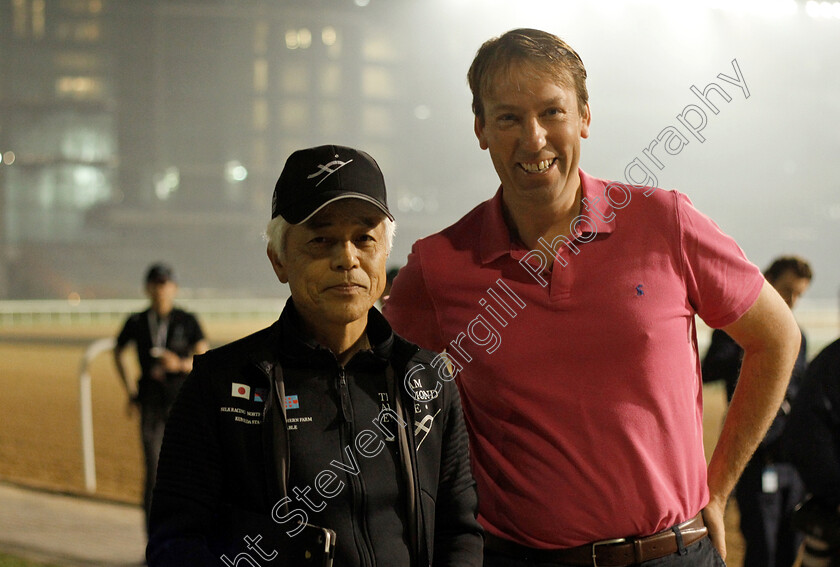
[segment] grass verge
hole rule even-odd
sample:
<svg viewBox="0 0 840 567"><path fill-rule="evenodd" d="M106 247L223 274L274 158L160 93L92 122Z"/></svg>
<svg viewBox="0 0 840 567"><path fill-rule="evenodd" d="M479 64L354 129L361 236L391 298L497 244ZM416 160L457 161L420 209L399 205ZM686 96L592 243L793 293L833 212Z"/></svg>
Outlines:
<svg viewBox="0 0 840 567"><path fill-rule="evenodd" d="M1 553L0 554L0 567L58 567L57 565L27 560Z"/></svg>

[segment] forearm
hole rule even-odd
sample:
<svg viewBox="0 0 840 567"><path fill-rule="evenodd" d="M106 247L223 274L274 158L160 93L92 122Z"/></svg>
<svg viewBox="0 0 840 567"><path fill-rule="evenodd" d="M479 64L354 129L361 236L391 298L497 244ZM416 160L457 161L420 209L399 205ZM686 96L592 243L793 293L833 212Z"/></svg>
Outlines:
<svg viewBox="0 0 840 567"><path fill-rule="evenodd" d="M762 351L745 354L736 390L730 405L719 440L714 451L709 465L708 478L711 499L727 500L751 456L762 440L774 418L784 397L795 355L790 347Z"/></svg>
<svg viewBox="0 0 840 567"><path fill-rule="evenodd" d="M193 355L191 354L185 357L178 357L176 362L173 367L170 371L176 372L184 374L188 374L192 371L193 365Z"/></svg>
<svg viewBox="0 0 840 567"><path fill-rule="evenodd" d="M722 431L708 468L709 501L703 513L713 544L725 560L726 554L724 515L727 500L747 463L768 429L784 397L800 342L801 335L790 310L775 290L766 281L754 304L735 322L722 329L745 350L738 380Z"/></svg>
<svg viewBox="0 0 840 567"><path fill-rule="evenodd" d="M724 330L744 348L744 356L737 384L720 437L709 464L708 479L711 500L723 504L733 489L738 478L772 422L784 397L802 337L789 309L771 286L766 283L754 305L737 321Z"/></svg>
<svg viewBox="0 0 840 567"><path fill-rule="evenodd" d="M115 349L113 352L115 366L119 377L129 397L133 396L133 391L129 382L125 368L125 367L122 361L122 349Z"/></svg>
<svg viewBox="0 0 840 567"><path fill-rule="evenodd" d="M188 374L192 371L194 356L201 354L207 351L207 345L206 341L202 340L195 344L186 356L182 356L175 352L169 350L165 351L162 358L163 367L167 372Z"/></svg>

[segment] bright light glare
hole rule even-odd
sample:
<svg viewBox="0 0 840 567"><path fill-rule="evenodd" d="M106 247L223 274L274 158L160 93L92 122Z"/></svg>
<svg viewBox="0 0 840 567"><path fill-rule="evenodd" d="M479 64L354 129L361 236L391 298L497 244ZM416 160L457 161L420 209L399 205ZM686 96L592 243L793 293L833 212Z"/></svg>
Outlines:
<svg viewBox="0 0 840 567"><path fill-rule="evenodd" d="M619 16L634 4L639 5L650 5L663 8L683 10L688 9L694 10L715 9L728 12L743 13L766 16L788 16L796 14L798 9L796 0L637 0L630 2L615 0L603 0L591 5L604 13ZM545 14L557 9L557 0L520 0L517 4L521 7L529 10L539 12L543 9ZM573 2L566 5L564 9L573 9L579 6Z"/></svg>
<svg viewBox="0 0 840 567"><path fill-rule="evenodd" d="M364 7L368 6L370 0L355 0L355 4L360 7Z"/></svg>
<svg viewBox="0 0 840 567"><path fill-rule="evenodd" d="M169 198L171 194L178 190L180 182L180 173L178 168L173 166L174 167L168 167L164 172L156 174L154 179L155 193L160 200L165 200Z"/></svg>
<svg viewBox="0 0 840 567"><path fill-rule="evenodd" d="M819 2L815 0L809 0L805 5L805 10L808 15L814 18L833 18L840 19L840 2L833 2L823 1Z"/></svg>
<svg viewBox="0 0 840 567"><path fill-rule="evenodd" d="M312 34L308 28L302 28L298 30L288 30L285 35L286 48L293 50L299 48L302 49L306 49L311 46L312 38Z"/></svg>
<svg viewBox="0 0 840 567"><path fill-rule="evenodd" d="M796 14L798 9L797 3L793 0L736 0L732 1L716 0L707 0L708 7L731 12L751 14L762 16L776 17L781 16L790 16Z"/></svg>
<svg viewBox="0 0 840 567"><path fill-rule="evenodd" d="M16 156L14 152L12 151L6 151L6 152L2 154L2 163L5 163L7 165L11 165L15 162Z"/></svg>
<svg viewBox="0 0 840 567"><path fill-rule="evenodd" d="M322 29L321 37L324 45L330 46L334 45L337 39L337 33L335 29L331 26L327 26Z"/></svg>
<svg viewBox="0 0 840 567"><path fill-rule="evenodd" d="M231 160L225 164L225 176L228 181L232 183L244 181L248 175L247 169L237 160Z"/></svg>
<svg viewBox="0 0 840 567"><path fill-rule="evenodd" d="M311 46L312 36L310 31L306 28L301 28L298 32L298 39L300 47L303 49L309 48Z"/></svg>

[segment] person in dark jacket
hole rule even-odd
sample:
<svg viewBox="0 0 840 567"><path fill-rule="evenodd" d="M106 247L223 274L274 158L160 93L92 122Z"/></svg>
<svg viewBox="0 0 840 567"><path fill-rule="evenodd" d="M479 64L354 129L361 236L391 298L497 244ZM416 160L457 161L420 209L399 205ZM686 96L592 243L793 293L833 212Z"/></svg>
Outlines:
<svg viewBox="0 0 840 567"><path fill-rule="evenodd" d="M796 512L799 516L798 526L805 534L805 554L803 565L840 565L840 338L823 349L809 364L800 392L792 407L788 424L783 436L783 445L801 476L810 495L810 499Z"/></svg>
<svg viewBox="0 0 840 567"><path fill-rule="evenodd" d="M802 536L791 526L791 514L804 495L804 487L795 468L780 451L780 441L792 403L798 393L806 368L806 337L802 334L801 343L784 400L767 433L748 463L735 488L735 494L740 514L740 527L746 546L744 567L789 567L794 564ZM703 383L725 381L728 402L732 399L737 384L744 350L721 329L713 331L711 343L702 363ZM812 278L812 269L806 260L794 256L783 256L775 259L764 273L765 278L779 293L791 309L809 286Z"/></svg>
<svg viewBox="0 0 840 567"><path fill-rule="evenodd" d="M384 180L376 162L367 153L340 146L322 146L292 153L275 187L271 221L267 227L268 256L279 280L290 287L291 295L278 321L266 329L199 357L174 407L166 430L153 500L147 560L151 567L290 565L330 564L293 558L313 527L331 529L336 535L334 566L481 566L483 535L476 518L477 498L469 460L469 446L458 393L444 357L422 349L394 334L374 305L384 288L395 222L387 206Z"/></svg>
<svg viewBox="0 0 840 567"><path fill-rule="evenodd" d="M116 339L113 353L116 369L128 397L129 416L138 408L140 415L140 429L144 458L144 482L143 505L147 533L151 501L158 461L167 417L179 390L192 368L193 355L204 353L208 347L203 330L196 316L175 306L174 302L178 289L173 269L165 263L154 263L146 270L145 291L151 303L145 311L130 314ZM128 372L123 360L124 352L129 343L134 343L141 374L135 387L131 386Z"/></svg>

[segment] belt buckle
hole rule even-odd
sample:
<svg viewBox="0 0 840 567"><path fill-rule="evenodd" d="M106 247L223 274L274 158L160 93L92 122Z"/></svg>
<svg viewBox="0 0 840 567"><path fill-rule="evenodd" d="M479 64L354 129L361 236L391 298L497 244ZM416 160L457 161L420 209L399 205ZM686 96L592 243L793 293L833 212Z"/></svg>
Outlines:
<svg viewBox="0 0 840 567"><path fill-rule="evenodd" d="M626 538L612 538L614 539L609 539L597 541L591 544L592 551L591 555L592 559L592 567L598 567L596 556L596 548L599 546L617 544L628 542Z"/></svg>

